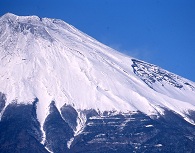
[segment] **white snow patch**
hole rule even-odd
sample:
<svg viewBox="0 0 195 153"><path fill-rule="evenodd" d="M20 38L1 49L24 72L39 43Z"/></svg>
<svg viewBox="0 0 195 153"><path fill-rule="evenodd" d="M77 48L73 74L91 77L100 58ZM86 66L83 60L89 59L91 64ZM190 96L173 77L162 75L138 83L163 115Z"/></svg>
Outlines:
<svg viewBox="0 0 195 153"><path fill-rule="evenodd" d="M162 147L164 145L160 144L156 144L158 145L155 145L155 147Z"/></svg>
<svg viewBox="0 0 195 153"><path fill-rule="evenodd" d="M78 112L77 124L76 131L74 133L74 137L80 134L83 130L86 124L85 124L87 119L86 118L85 114L83 112L79 111Z"/></svg>
<svg viewBox="0 0 195 153"><path fill-rule="evenodd" d="M153 125L147 125L144 127L153 127Z"/></svg>
<svg viewBox="0 0 195 153"><path fill-rule="evenodd" d="M48 152L52 153L54 152L50 151L46 146L45 148Z"/></svg>
<svg viewBox="0 0 195 153"><path fill-rule="evenodd" d="M67 143L67 146L70 150L70 147L74 139L74 137L70 139Z"/></svg>

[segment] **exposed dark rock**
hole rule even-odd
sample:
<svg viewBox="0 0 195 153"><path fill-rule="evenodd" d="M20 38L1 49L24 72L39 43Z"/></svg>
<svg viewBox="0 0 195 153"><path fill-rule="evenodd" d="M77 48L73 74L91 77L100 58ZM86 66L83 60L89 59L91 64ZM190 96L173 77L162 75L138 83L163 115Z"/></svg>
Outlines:
<svg viewBox="0 0 195 153"><path fill-rule="evenodd" d="M6 101L6 97L5 94L4 94L0 92L0 114L1 112L5 106Z"/></svg>
<svg viewBox="0 0 195 153"><path fill-rule="evenodd" d="M48 149L56 153L65 153L69 150L67 146L67 142L73 137L73 128L72 130L68 123L65 122L61 116L58 110L55 105L55 104L54 100L50 105L50 113L47 117L44 124L44 130L46 134L46 145Z"/></svg>
<svg viewBox="0 0 195 153"><path fill-rule="evenodd" d="M195 122L195 111L191 110L190 111L189 109L188 114L186 114L191 120Z"/></svg>
<svg viewBox="0 0 195 153"><path fill-rule="evenodd" d="M71 152L78 153L83 152L97 153L95 152L107 153L118 152L116 153L135 152L170 152L194 152L195 148L195 127L187 122L180 116L170 111L166 110L165 115L157 119L152 119L146 115L141 113L125 115L101 116L94 117L87 120L86 126L81 134L76 137L75 138L71 146Z"/></svg>
<svg viewBox="0 0 195 153"><path fill-rule="evenodd" d="M73 130L76 130L77 122L78 113L77 112L72 106L68 105L64 105L61 109L61 114L63 118Z"/></svg>
<svg viewBox="0 0 195 153"><path fill-rule="evenodd" d="M79 112L86 115L86 122L83 131L74 137L73 129L76 125L76 119L78 115L77 111L71 106L63 106L61 109L62 116L56 107L54 101L50 105L50 113L47 117L44 124L44 128L46 135L46 145L48 149L55 153L127 153L125 152L147 153L162 152L191 153L195 152L195 126L184 120L183 117L169 110L165 110L165 115L157 117L150 117L140 112L125 114L118 114L115 112L109 112L99 113L93 109L81 111ZM39 124L36 117L36 106L38 99L31 105L26 105L13 103L7 106L0 122L0 152L4 153L19 152L26 153L41 152L45 153L48 152L40 142L42 136ZM67 146L68 141L73 138L69 149ZM190 112L193 118L194 112Z"/></svg>
<svg viewBox="0 0 195 153"><path fill-rule="evenodd" d="M133 64L132 65L133 70L136 75L140 77L150 88L154 89L152 84L159 83L163 86L168 83L169 84L175 87L180 89L184 87L189 88L192 90L194 90L195 88L190 83L186 82L185 82L178 76L174 74L162 69L159 67L152 64L146 63L146 62L135 59L132 59Z"/></svg>
<svg viewBox="0 0 195 153"><path fill-rule="evenodd" d="M29 105L31 104L26 105L22 104L19 105L15 103L12 103L7 106L3 114L0 124L0 152L3 153L33 153L35 152L46 153L48 152L41 143L40 144L42 138L42 134L40 130L40 126L38 120L37 122L36 110L35 105ZM38 102L37 98L34 103Z"/></svg>
<svg viewBox="0 0 195 153"><path fill-rule="evenodd" d="M83 110L81 111L86 117L88 119L91 117L95 116L99 116L98 112L96 110L92 109L88 110Z"/></svg>

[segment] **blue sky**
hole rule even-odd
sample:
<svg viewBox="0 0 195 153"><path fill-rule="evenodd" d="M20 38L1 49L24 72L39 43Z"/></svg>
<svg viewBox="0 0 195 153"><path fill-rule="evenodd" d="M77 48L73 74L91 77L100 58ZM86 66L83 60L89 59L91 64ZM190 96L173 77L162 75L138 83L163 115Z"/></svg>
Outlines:
<svg viewBox="0 0 195 153"><path fill-rule="evenodd" d="M37 15L41 17L57 18L65 21L98 40L101 42L126 54L143 60L152 63L172 72L189 79L195 82L195 0L54 0L0 0L0 15L10 12L19 15Z"/></svg>

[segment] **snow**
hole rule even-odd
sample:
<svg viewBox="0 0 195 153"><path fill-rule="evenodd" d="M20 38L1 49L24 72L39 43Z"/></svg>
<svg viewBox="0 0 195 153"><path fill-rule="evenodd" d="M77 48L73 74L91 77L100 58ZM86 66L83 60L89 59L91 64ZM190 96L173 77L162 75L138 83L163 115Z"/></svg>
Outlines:
<svg viewBox="0 0 195 153"><path fill-rule="evenodd" d="M74 139L75 138L71 138L67 143L67 146L70 150L70 147Z"/></svg>
<svg viewBox="0 0 195 153"><path fill-rule="evenodd" d="M155 145L155 147L162 147L164 145L160 144L156 144L158 145Z"/></svg>
<svg viewBox="0 0 195 153"><path fill-rule="evenodd" d="M37 112L38 118L42 126L49 112L49 105L53 99L59 110L65 103L74 106L77 110L94 109L101 112L106 111L130 112L140 111L146 114L151 115L163 114L163 108L168 108L181 115L187 120L192 123L187 115L189 110L195 110L195 91L187 87L180 89L168 84L162 85L157 83L153 86L156 90L152 89L146 84L133 72L132 63L133 58L122 54L104 45L63 21L54 19L41 18L35 16L21 17L8 13L0 18L0 80L0 91L6 94L7 99L6 106L14 100L17 100L18 103L32 103L34 98L38 97ZM78 127L76 133L82 130L83 123L85 119L81 114L78 120ZM188 82L195 87L195 83L181 77L178 79L183 82Z"/></svg>
<svg viewBox="0 0 195 153"><path fill-rule="evenodd" d="M53 153L54 152L50 151L46 146L45 148L49 153Z"/></svg>
<svg viewBox="0 0 195 153"><path fill-rule="evenodd" d="M85 126L85 123L87 119L85 115L86 114L83 114L80 110L78 113L77 124L76 131L74 131L74 137L80 134L83 130Z"/></svg>
<svg viewBox="0 0 195 153"><path fill-rule="evenodd" d="M147 125L144 127L153 127L153 125Z"/></svg>

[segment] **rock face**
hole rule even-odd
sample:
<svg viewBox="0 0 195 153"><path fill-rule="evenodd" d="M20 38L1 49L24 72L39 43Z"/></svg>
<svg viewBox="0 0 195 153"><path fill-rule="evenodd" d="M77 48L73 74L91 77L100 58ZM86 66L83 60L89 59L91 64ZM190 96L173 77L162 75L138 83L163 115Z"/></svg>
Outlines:
<svg viewBox="0 0 195 153"><path fill-rule="evenodd" d="M41 145L42 135L39 123L36 118L35 105L23 105L11 104L7 106L0 123L0 150L2 153L23 152L25 153L30 152L49 152L49 150L55 153L79 153L83 152L96 153L107 153L146 152L195 152L195 130L194 126L186 121L179 115L169 110L165 110L165 115L156 118L156 116L150 117L140 112L124 114L116 114L116 112L104 112L103 114L99 114L94 110L87 110L79 112L86 116L86 121L81 131L74 136L74 126L77 113L73 107L68 106L63 110L64 114L62 116L56 107L54 101L50 105L50 113L47 117L44 124L45 138L45 143ZM67 120L62 117L64 116L69 117L71 113L74 114Z"/></svg>
<svg viewBox="0 0 195 153"><path fill-rule="evenodd" d="M19 105L15 102L12 103L7 106L1 118L0 127L0 152L4 153L9 152L9 153L14 152L31 152L29 153L37 152L46 153L47 151L41 143L40 143L42 139L42 133L40 129L40 125L37 119L36 112L36 106L37 98L32 105L30 103L29 105L19 104Z"/></svg>
<svg viewBox="0 0 195 153"><path fill-rule="evenodd" d="M0 111L0 153L7 153L19 152L26 153L34 152L73 153L96 153L157 152L195 152L195 83L163 69L155 65L144 62L122 54L102 44L61 20L42 18L35 16L25 16L21 17L8 13L0 18Z"/></svg>
<svg viewBox="0 0 195 153"><path fill-rule="evenodd" d="M50 113L47 117L44 124L44 130L46 134L46 141L45 143L49 150L51 150L54 152L66 152L68 151L67 142L74 136L73 129L69 126L68 122L64 121L58 110L55 105L55 102L52 102L50 105Z"/></svg>
<svg viewBox="0 0 195 153"><path fill-rule="evenodd" d="M190 141L190 134L194 139L194 134L193 134L195 130L193 126L186 122L179 116L167 110L166 115L158 119L153 119L141 113L120 115L122 114L115 115L95 116L88 119L86 123L86 126L83 131L80 135L76 137L71 146L71 151L76 152L119 152L168 152L193 152L195 148L193 147L194 143L192 139ZM98 148L95 151L94 148Z"/></svg>
<svg viewBox="0 0 195 153"><path fill-rule="evenodd" d="M0 113L2 111L5 106L6 99L5 94L4 94L0 92Z"/></svg>

